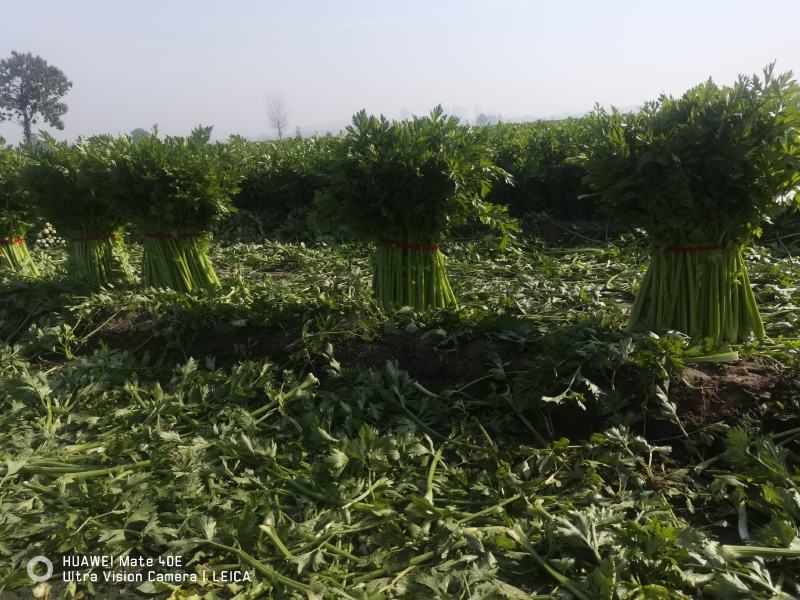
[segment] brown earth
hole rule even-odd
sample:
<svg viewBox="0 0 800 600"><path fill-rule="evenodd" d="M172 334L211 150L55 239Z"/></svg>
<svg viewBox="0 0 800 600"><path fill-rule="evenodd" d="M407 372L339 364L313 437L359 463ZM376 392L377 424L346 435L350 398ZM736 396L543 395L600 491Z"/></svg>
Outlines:
<svg viewBox="0 0 800 600"><path fill-rule="evenodd" d="M457 351L440 351L419 336L403 333L384 335L368 343L360 338L351 338L339 340L334 346L335 356L343 368L352 368L358 365L366 367L381 368L388 361L397 361L400 368L405 370L423 386L435 392L453 388L470 382L487 374L486 362L490 356L489 344L476 339Z"/></svg>
<svg viewBox="0 0 800 600"><path fill-rule="evenodd" d="M788 411L783 417L790 418L800 393L797 382L785 368L759 359L744 358L735 363L703 364L688 366L670 384L669 399L676 404L678 414L687 429L694 429L712 423L721 421L731 425L740 424L746 421L781 420L781 412Z"/></svg>
<svg viewBox="0 0 800 600"><path fill-rule="evenodd" d="M301 337L299 328L285 329L275 326L254 326L238 327L224 322L209 329L196 332L187 337L188 344L186 354L198 358L215 356L217 365L230 364L239 360L258 359L266 356L278 361L284 359L291 351L290 345Z"/></svg>
<svg viewBox="0 0 800 600"><path fill-rule="evenodd" d="M262 358L266 356L279 361L290 352L289 345L301 337L299 329L283 329L279 327L251 325L239 327L229 323L220 323L208 328L185 333L178 339L167 339L169 334L158 330L155 319L146 313L123 311L109 320L97 334L93 344L101 342L112 348L138 354L147 352L158 361L171 362L181 361L191 357L201 360L208 357L214 357L216 366L227 366L241 360ZM103 323L102 315L98 320Z"/></svg>
<svg viewBox="0 0 800 600"><path fill-rule="evenodd" d="M135 352L144 348L149 344L154 348L156 344L153 332L154 320L152 316L142 313L130 311L123 311L113 316L106 313L98 316L98 324L110 318L98 332L95 343L100 340L110 347L124 351Z"/></svg>

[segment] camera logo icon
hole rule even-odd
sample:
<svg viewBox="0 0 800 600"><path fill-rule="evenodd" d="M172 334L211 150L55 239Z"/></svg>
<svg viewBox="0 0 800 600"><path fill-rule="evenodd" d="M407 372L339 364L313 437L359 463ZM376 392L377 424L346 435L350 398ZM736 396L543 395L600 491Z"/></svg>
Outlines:
<svg viewBox="0 0 800 600"><path fill-rule="evenodd" d="M47 557L41 556L36 556L29 560L27 564L27 574L32 581L37 583L47 581L53 575L53 564ZM34 572L34 568L39 564L44 564L46 569L45 573L42 575L38 575Z"/></svg>

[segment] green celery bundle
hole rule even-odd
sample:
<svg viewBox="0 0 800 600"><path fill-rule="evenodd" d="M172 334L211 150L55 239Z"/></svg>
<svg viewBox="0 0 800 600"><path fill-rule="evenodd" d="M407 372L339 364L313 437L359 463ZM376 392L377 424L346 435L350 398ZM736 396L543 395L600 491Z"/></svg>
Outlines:
<svg viewBox="0 0 800 600"><path fill-rule="evenodd" d="M658 331L673 329L686 333L697 342L718 347L765 335L743 258L743 248L760 233L760 223L796 201L794 190L800 182L800 89L790 73L776 75L770 65L762 78L741 76L733 86L719 87L710 80L676 98L663 96L634 115L598 109L590 117L597 135L596 145L586 158L587 180L613 217L645 229L650 236L652 259L632 309L631 326Z"/></svg>
<svg viewBox="0 0 800 600"><path fill-rule="evenodd" d="M80 284L98 287L131 281L133 277L124 249L122 234L124 219L112 200L116 146L111 136L99 136L87 139L80 139L73 145L56 141L45 133L44 144L28 149L31 161L21 172L22 183L39 212L66 238L68 258L66 266L68 279Z"/></svg>
<svg viewBox="0 0 800 600"><path fill-rule="evenodd" d="M0 268L22 275L37 275L37 270L28 250L24 237L30 225L30 209L29 202L24 190L19 186L19 172L25 163L26 158L21 151L6 146L4 138L0 138Z"/></svg>
<svg viewBox="0 0 800 600"><path fill-rule="evenodd" d="M170 288L182 292L190 292L219 286L219 281L208 256L211 225L236 210L231 206L231 196L236 192L240 175L232 157L221 144L209 144L211 127L197 127L189 137L158 137L156 129L149 135L121 140L116 173L116 196L118 203L144 236L143 281L146 286Z"/></svg>
<svg viewBox="0 0 800 600"><path fill-rule="evenodd" d="M438 245L451 227L475 218L500 230L505 244L515 225L503 208L484 201L494 180L508 178L507 174L491 161L488 148L474 129L459 125L458 119L444 115L440 106L427 116L399 122L368 115L364 110L355 115L335 154L324 185L315 198L315 222L323 228L343 227L355 237L376 243L373 286L377 301L386 309L408 305L420 310L456 306L456 300L444 270L445 262Z"/></svg>

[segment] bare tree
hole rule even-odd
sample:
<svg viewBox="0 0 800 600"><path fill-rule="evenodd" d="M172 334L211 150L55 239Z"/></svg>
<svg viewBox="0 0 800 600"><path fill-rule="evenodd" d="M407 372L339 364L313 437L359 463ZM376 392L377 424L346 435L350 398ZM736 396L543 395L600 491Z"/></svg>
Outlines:
<svg viewBox="0 0 800 600"><path fill-rule="evenodd" d="M284 97L280 94L271 94L267 100L267 112L269 124L277 131L278 137L281 140L288 125L288 111Z"/></svg>

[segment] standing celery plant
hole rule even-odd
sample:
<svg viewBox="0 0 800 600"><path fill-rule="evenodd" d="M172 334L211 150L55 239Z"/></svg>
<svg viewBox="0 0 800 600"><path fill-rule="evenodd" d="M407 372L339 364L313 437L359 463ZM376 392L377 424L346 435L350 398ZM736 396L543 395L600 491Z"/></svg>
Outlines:
<svg viewBox="0 0 800 600"><path fill-rule="evenodd" d="M504 243L515 226L503 208L483 201L493 181L508 175L490 161L489 151L475 131L459 124L457 118L445 116L438 106L426 117L414 117L411 121L391 122L383 117L368 116L365 111L357 113L337 149L323 189L318 192L315 202L315 220L321 228L343 227L358 238L376 243L373 278L373 288L378 303L387 309L408 305L420 310L457 305L444 268L445 262L438 246L452 226L478 219L502 231Z"/></svg>
<svg viewBox="0 0 800 600"><path fill-rule="evenodd" d="M219 281L208 256L210 229L213 223L228 215L234 210L230 198L236 192L239 175L222 145L209 143L211 128L198 127L189 138L175 137L159 138L155 129L150 135L124 139L117 166L117 200L144 236L143 281L146 286L170 288L183 293L218 287Z"/></svg>
<svg viewBox="0 0 800 600"><path fill-rule="evenodd" d="M5 140L0 137L0 267L15 273L25 275L36 275L37 271L29 253L24 237L29 227L30 211L29 203L25 193L19 184L19 173L26 159L21 151L5 146Z"/></svg>
<svg viewBox="0 0 800 600"><path fill-rule="evenodd" d="M280 141L258 142L249 142L239 138L232 138L227 145L241 156L243 165L243 177L239 190L234 199L234 205L256 215L266 230L281 238L303 238L308 231L307 219L314 200L314 196L339 139L333 136L324 136L299 139L288 138Z"/></svg>
<svg viewBox="0 0 800 600"><path fill-rule="evenodd" d="M57 228L67 241L67 278L77 283L97 287L130 281L133 276L124 251L122 235L123 217L111 200L116 147L112 137L102 136L79 140L73 145L56 141L45 133L44 144L29 149L31 161L21 172L22 181L39 213Z"/></svg>
<svg viewBox="0 0 800 600"><path fill-rule="evenodd" d="M719 87L710 80L675 98L665 96L647 105L636 115L598 109L590 118L598 135L594 151L586 157L587 179L613 217L644 228L650 236L652 258L632 309L631 326L659 331L677 329L707 346L718 347L746 340L751 335L761 339L765 333L743 259L743 247L760 233L760 224L790 201L800 180L800 91L790 72L777 76L770 65L762 78L741 76L732 87Z"/></svg>

